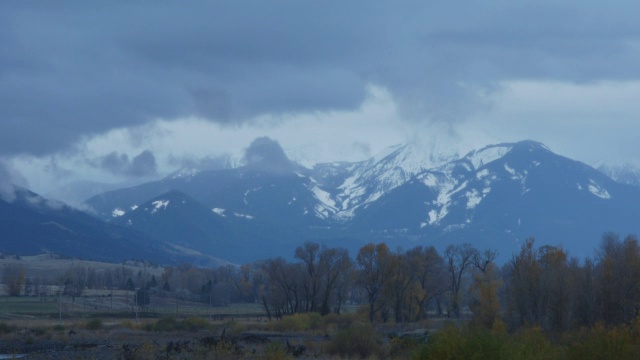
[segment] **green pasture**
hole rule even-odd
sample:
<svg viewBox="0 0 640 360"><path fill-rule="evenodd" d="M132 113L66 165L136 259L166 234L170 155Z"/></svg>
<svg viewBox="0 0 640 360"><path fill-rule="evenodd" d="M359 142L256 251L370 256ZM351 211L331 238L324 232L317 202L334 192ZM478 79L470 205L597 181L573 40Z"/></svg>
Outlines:
<svg viewBox="0 0 640 360"><path fill-rule="evenodd" d="M46 315L58 312L58 306L57 302L52 300L48 301L40 301L39 298L25 297L0 297L0 317L9 317L13 315L30 315L34 316L41 315L45 316Z"/></svg>
<svg viewBox="0 0 640 360"><path fill-rule="evenodd" d="M12 297L6 296L0 297L0 319L11 319L25 316L39 318L54 318L58 317L69 318L114 317L161 317L173 315L183 317L208 317L226 319L233 317L243 318L264 316L264 309L261 304L243 303L221 307L217 306L210 307L206 304L167 297L151 297L151 303L144 310L134 306L132 294L114 294L113 298L109 296L81 296L73 298L71 296L51 297L42 298L38 297Z"/></svg>

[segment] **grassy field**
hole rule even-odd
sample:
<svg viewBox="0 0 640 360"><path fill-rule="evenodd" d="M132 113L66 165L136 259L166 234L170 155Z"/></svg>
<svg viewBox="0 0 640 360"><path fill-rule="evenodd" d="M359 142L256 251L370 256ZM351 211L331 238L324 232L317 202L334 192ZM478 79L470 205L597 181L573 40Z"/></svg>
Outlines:
<svg viewBox="0 0 640 360"><path fill-rule="evenodd" d="M74 267L81 267L92 268L97 271L112 270L124 267L136 275L140 270L149 276L153 275L158 279L165 269L162 267L145 264L132 261L128 261L123 263L109 263L75 259L62 257L51 254L42 254L33 256L22 256L17 259L8 255L0 257L0 268L9 265L23 265L27 270L26 276L33 278L37 277L51 280L50 277L59 274L65 270Z"/></svg>
<svg viewBox="0 0 640 360"><path fill-rule="evenodd" d="M66 318L119 317L125 318L174 316L183 317L207 317L225 319L236 317L241 318L259 318L264 317L264 310L260 304L234 304L224 307L210 307L205 304L181 300L173 298L151 297L151 304L143 312L132 304L133 295L131 291L127 295L125 291L114 291L113 297L106 295L90 295L73 298L69 296L53 297L10 297L6 296L0 297L0 319L41 318L45 319Z"/></svg>
<svg viewBox="0 0 640 360"><path fill-rule="evenodd" d="M387 341L390 330L383 327L378 330L366 320L366 311L356 311L341 315L334 314L323 317L316 313L297 314L269 321L262 316L262 309L256 304L236 304L222 308L213 308L214 318L208 318L208 308L198 304L186 303L178 308L179 316L175 316L175 309L165 305L152 317L135 318L133 313L115 312L69 312L60 319L56 317L56 304L32 298L0 298L0 337L0 354L29 354L29 359L61 358L76 359L92 358L97 359L125 358L136 359L292 359L331 358L335 359L358 358L378 359L383 358L406 358L407 352L403 342L401 349ZM224 319L214 317L221 314L230 316ZM422 328L425 324L413 324ZM409 329L403 324L403 331Z"/></svg>

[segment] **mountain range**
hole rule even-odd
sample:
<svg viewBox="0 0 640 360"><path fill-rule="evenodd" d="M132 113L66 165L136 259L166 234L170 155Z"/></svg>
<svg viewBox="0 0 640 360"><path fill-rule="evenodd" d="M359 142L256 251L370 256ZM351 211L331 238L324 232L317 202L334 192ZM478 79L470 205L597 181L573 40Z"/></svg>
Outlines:
<svg viewBox="0 0 640 360"><path fill-rule="evenodd" d="M340 245L355 251L367 241L383 241L406 248L417 245L433 244L441 248L452 242L470 242L481 248L495 248L507 259L527 237L536 237L539 243L562 246L577 257L592 254L603 232L636 233L640 217L640 188L618 182L586 164L555 154L542 144L530 141L486 146L460 157L431 157L412 145L397 146L366 161L354 163L339 162L320 164L308 169L283 158L265 159L243 166L218 170L183 169L161 180L94 196L86 202L105 221L134 229L169 242L195 247L200 251L232 261L247 261L264 256L291 254L294 247L307 240ZM193 239L191 243L180 236Z"/></svg>
<svg viewBox="0 0 640 360"><path fill-rule="evenodd" d="M324 163L308 168L289 160L280 148L249 155L244 164L204 169L196 167L183 168L161 180L101 193L86 200L82 206L92 209L92 216L65 206L36 211L31 200L0 201L6 220L0 224L0 233L6 238L30 240L5 245L1 250L22 253L43 251L62 252L77 256L110 258L146 257L159 262L240 263L278 256L291 256L296 246L310 240L333 246L345 247L353 254L367 242L385 241L393 248L433 245L442 250L450 243L470 242L480 249L496 249L503 261L508 260L527 237L536 237L537 243L562 246L573 256L583 257L594 254L603 232L636 233L640 225L640 187L626 181L617 181L590 166L554 153L541 143L529 141L486 146L462 156L435 156L414 145L397 146L365 161ZM23 189L28 198L44 199ZM88 231L76 230L76 226L87 223ZM21 213L9 207L20 207Z"/></svg>

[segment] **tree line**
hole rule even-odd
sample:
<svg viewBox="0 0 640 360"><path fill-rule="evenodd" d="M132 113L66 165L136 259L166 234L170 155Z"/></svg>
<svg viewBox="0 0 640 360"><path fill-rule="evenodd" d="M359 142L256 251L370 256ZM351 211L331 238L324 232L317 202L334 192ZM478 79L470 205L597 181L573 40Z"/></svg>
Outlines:
<svg viewBox="0 0 640 360"><path fill-rule="evenodd" d="M469 244L451 245L441 254L433 247L418 246L408 250L391 251L385 243L364 245L357 253L355 259L350 259L345 249L326 248L314 243L308 243L296 249L294 263L280 258L268 260L256 265L263 271L263 286L259 295L268 312L278 315L313 311L325 314L331 311L338 313L345 302L366 305L370 321L417 322L430 316L469 317L477 325L490 328L499 320L513 329L525 326L538 326L547 331L559 332L600 323L613 325L630 323L640 316L640 245L637 238L631 235L622 239L616 234L608 233L603 235L601 242L593 257L580 260L571 256L562 248L548 245L536 247L534 238L527 239L516 254L500 267L495 261L497 254L490 250L481 251Z"/></svg>
<svg viewBox="0 0 640 360"><path fill-rule="evenodd" d="M85 267L72 267L56 278L56 282L64 285L65 292L79 296L87 288L118 288L137 291L144 290L140 306L148 305L150 296L169 296L216 306L250 302L260 304L270 319L298 313L341 314L346 304L362 306L370 321L399 322L412 322L431 317L470 318L474 324L490 328L500 321L513 329L525 326L538 326L550 332L558 332L599 323L616 325L630 323L640 315L640 244L635 236L620 237L607 232L591 258L581 260L571 257L562 247L546 246L537 247L533 238L527 239L516 254L503 265L496 264L496 252L489 250L482 251L470 244L452 244L441 254L433 246L419 246L406 250L400 249L392 250L384 243L363 245L353 259L346 249L326 247L314 242L308 242L294 250L292 261L281 257L263 260L241 266L227 265L212 269L199 268L186 264L166 268L158 279L124 267L99 271ZM2 280L7 292L12 295L37 293L45 281L26 277L26 269L21 265L4 266Z"/></svg>
<svg viewBox="0 0 640 360"><path fill-rule="evenodd" d="M116 289L129 290L144 286L142 271L136 275L131 267L125 266L106 268L98 268L87 265L72 265L64 269L52 269L44 275L32 276L27 276L29 270L27 265L18 261L3 265L1 281L8 296L38 296L42 297L56 295L55 292L59 290L65 295L76 296L82 296L86 289ZM154 282L156 277L150 277Z"/></svg>

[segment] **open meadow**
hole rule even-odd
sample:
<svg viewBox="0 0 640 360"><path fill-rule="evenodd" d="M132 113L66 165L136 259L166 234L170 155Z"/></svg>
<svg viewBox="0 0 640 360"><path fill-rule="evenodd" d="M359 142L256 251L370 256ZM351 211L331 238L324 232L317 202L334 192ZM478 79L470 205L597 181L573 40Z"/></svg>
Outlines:
<svg viewBox="0 0 640 360"><path fill-rule="evenodd" d="M97 293L74 299L65 296L48 298L28 297L0 297L0 354L20 356L29 359L63 358L68 359L110 359L114 358L137 359L232 359L355 358L388 358L393 350L398 353L392 357L403 358L389 334L398 337L396 331L402 331L406 339L421 341L426 338L425 322L408 327L385 326L369 324L366 311L358 311L354 308L347 308L348 314L321 316L315 313L297 314L269 321L259 304L235 304L224 307L209 307L202 304L183 301L176 304L174 299L155 299L148 311L136 312L136 308L126 307L127 295L123 292L115 292L113 296L114 309L110 310L111 296Z"/></svg>
<svg viewBox="0 0 640 360"><path fill-rule="evenodd" d="M511 262L498 267L491 251L481 252L469 244L448 247L442 258L435 249L418 247L402 252L391 252L385 243L364 245L353 262L346 252L309 243L296 249L296 262L278 258L238 266L227 265L212 269L185 264L161 267L145 262L131 261L119 264L87 262L50 255L34 257L5 256L1 259L2 275L0 302L0 355L38 359L346 359L620 359L637 359L640 352L640 316L638 310L640 246L635 236L620 239L612 235L603 239L603 249L596 261L579 262L567 257L563 249L546 246L538 249L530 238Z"/></svg>

